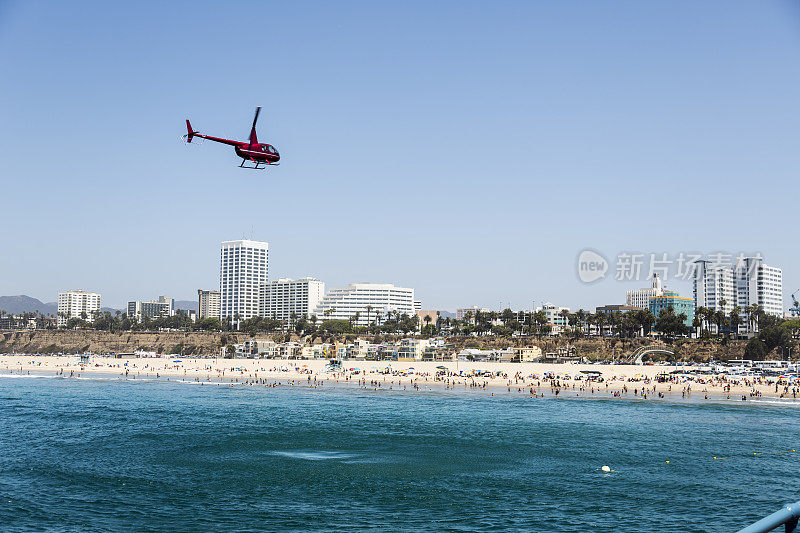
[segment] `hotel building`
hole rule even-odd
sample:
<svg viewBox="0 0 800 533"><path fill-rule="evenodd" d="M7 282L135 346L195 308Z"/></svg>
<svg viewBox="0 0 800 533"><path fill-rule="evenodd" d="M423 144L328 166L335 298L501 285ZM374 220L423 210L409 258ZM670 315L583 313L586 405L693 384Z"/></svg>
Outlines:
<svg viewBox="0 0 800 533"><path fill-rule="evenodd" d="M268 282L268 243L248 240L222 241L220 253L220 317L223 321L229 316L237 329L239 321L251 318L258 315L260 286Z"/></svg>
<svg viewBox="0 0 800 533"><path fill-rule="evenodd" d="M325 288L324 282L312 277L305 277L297 280L283 278L261 285L259 301L259 315L263 317L274 318L288 322L294 313L298 318L309 317L316 308L324 296Z"/></svg>
<svg viewBox="0 0 800 533"><path fill-rule="evenodd" d="M652 276L651 287L627 291L626 298L626 305L636 307L642 309L649 309L649 299L663 294L662 282L657 273Z"/></svg>
<svg viewBox="0 0 800 533"><path fill-rule="evenodd" d="M221 302L220 292L216 290L202 290L198 290L198 319L213 318L221 319L220 310L220 300Z"/></svg>
<svg viewBox="0 0 800 533"><path fill-rule="evenodd" d="M663 311L671 307L676 315L684 314L686 317L683 324L691 328L694 318L694 302L692 298L680 297L678 292L674 291L663 291L662 295L653 297L649 299L649 310L657 319Z"/></svg>
<svg viewBox="0 0 800 533"><path fill-rule="evenodd" d="M744 311L749 305L758 304L765 313L776 316L782 316L784 311L783 300L782 269L764 264L762 258L744 258L738 262L734 273L737 293L737 305Z"/></svg>
<svg viewBox="0 0 800 533"><path fill-rule="evenodd" d="M70 318L82 318L82 314L85 313L86 319L91 322L94 318L93 313L100 310L100 294L96 293L91 293L80 290L73 290L64 292L58 294L57 317L58 317L57 324L60 327L65 326L67 322Z"/></svg>
<svg viewBox="0 0 800 533"><path fill-rule="evenodd" d="M391 284L363 283L356 283L344 288L331 289L320 302L313 313L321 320L337 319L350 320L359 312L358 320L354 324L361 326L365 326L377 320L385 319L389 312L413 316L415 312L414 307L414 289L398 287Z"/></svg>
<svg viewBox="0 0 800 533"><path fill-rule="evenodd" d="M151 318L163 316L172 316L174 313L174 300L166 296L159 296L157 300L146 301L130 301L127 305L127 317L135 320L140 321L145 317Z"/></svg>
<svg viewBox="0 0 800 533"><path fill-rule="evenodd" d="M727 315L737 303L733 270L730 266L717 264L704 260L695 262L694 281L693 289L695 308L704 307L722 311Z"/></svg>
<svg viewBox="0 0 800 533"><path fill-rule="evenodd" d="M713 264L708 261L700 261L696 263L694 286L694 301L696 307L706 307L729 314L736 305L740 308L741 323L739 327L739 333L748 333L752 324L746 310L749 306L758 305L765 313L776 316L783 316L783 296L782 269L766 265L760 257L739 258L735 266ZM724 297L726 305L721 307L720 302Z"/></svg>
<svg viewBox="0 0 800 533"><path fill-rule="evenodd" d="M552 327L551 334L559 334L564 329L568 327L568 318L561 313L565 312L569 315L570 309L566 307L560 307L555 305L550 302L546 302L542 306L535 309L535 312L543 311L546 317L547 323Z"/></svg>

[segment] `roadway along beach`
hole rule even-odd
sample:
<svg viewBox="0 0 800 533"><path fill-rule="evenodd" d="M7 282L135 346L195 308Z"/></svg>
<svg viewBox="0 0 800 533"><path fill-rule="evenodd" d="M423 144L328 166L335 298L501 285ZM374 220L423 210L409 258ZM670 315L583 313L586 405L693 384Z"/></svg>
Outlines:
<svg viewBox="0 0 800 533"><path fill-rule="evenodd" d="M697 367L654 365L599 365L524 363L387 361L344 360L340 371L331 371L328 360L144 358L125 359L91 356L87 363L74 356L47 356L5 355L0 358L0 373L29 373L70 377L113 376L123 379L175 379L192 382L252 386L306 386L311 387L344 385L385 390L425 391L442 389L484 391L488 394L510 393L541 397L553 397L557 390L560 397L613 397L647 399L728 399L737 401L758 397L794 400L798 392L796 384L776 377L758 378L720 374L706 374L689 377L682 372L693 372ZM672 374L667 382L658 381L655 376L677 371L682 374ZM603 381L589 381L587 372L599 373Z"/></svg>

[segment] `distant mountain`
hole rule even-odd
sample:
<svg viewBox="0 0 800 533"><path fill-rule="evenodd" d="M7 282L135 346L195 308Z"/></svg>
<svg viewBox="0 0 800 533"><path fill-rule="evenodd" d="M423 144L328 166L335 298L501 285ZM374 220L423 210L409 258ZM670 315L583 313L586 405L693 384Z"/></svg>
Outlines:
<svg viewBox="0 0 800 533"><path fill-rule="evenodd" d="M57 315L57 303L44 303L35 298L23 295L17 296L0 296L0 310L3 310L10 314L18 314L32 312L36 312Z"/></svg>
<svg viewBox="0 0 800 533"><path fill-rule="evenodd" d="M191 310L196 311L198 307L198 302L190 300L191 301L186 301L174 300L174 310Z"/></svg>

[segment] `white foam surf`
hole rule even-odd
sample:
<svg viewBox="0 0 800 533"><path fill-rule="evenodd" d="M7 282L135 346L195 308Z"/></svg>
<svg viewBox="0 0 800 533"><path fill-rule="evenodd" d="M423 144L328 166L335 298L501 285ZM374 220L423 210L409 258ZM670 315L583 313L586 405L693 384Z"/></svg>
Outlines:
<svg viewBox="0 0 800 533"><path fill-rule="evenodd" d="M357 455L331 451L317 451L295 450L290 450L286 451L275 451L271 454L295 459L313 461L340 460L346 460L355 458Z"/></svg>

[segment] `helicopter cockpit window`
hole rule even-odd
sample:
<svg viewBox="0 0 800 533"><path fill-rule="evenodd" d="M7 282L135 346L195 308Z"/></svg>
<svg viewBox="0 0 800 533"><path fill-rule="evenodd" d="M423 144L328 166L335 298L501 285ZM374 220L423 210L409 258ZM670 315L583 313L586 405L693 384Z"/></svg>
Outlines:
<svg viewBox="0 0 800 533"><path fill-rule="evenodd" d="M271 153L276 154L277 154L277 151L273 148L275 147L269 146L268 149Z"/></svg>

